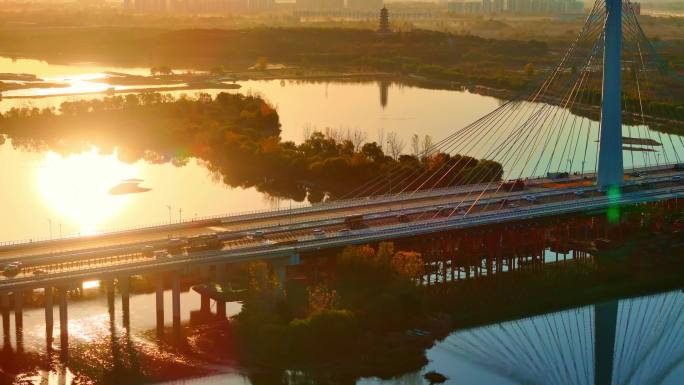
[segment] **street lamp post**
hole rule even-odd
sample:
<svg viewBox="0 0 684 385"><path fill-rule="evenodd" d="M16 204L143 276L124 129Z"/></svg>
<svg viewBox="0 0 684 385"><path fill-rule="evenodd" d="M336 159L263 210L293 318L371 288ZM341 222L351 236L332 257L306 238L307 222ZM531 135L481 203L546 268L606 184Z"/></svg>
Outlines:
<svg viewBox="0 0 684 385"><path fill-rule="evenodd" d="M179 211L179 223L182 223L182 208L180 208Z"/></svg>
<svg viewBox="0 0 684 385"><path fill-rule="evenodd" d="M52 220L51 218L47 218L47 220L49 224L49 236L51 240L52 238Z"/></svg>
<svg viewBox="0 0 684 385"><path fill-rule="evenodd" d="M167 209L168 209L169 223L170 225L172 222L172 207L170 205L166 205Z"/></svg>

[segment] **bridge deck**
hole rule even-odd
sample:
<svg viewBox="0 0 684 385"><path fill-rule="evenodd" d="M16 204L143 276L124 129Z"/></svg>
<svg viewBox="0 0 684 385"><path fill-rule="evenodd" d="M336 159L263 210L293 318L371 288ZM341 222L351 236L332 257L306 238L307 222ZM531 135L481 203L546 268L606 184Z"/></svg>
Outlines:
<svg viewBox="0 0 684 385"><path fill-rule="evenodd" d="M679 185L682 175L671 170L661 170L628 182L624 193L617 197L609 197L592 187L543 188L541 182L522 192L485 194L467 215L459 214L459 206L466 208L478 197L468 197L464 189L434 192L404 199L369 201L357 206L347 207L333 207L283 215L279 212L263 218L227 221L219 226L202 226L158 231L107 238L100 244L95 237L78 246L89 245L76 251L60 252L54 247L64 247L58 244L4 251L4 259L23 262L25 268L17 277L0 277L0 291L21 287L40 287L49 282L71 282L75 279L96 278L103 275L120 274L137 274L175 269L195 265L286 257L294 253L405 237L463 228L599 209L615 204L629 204L684 196L684 186ZM210 230L219 231L224 243L222 250L187 253L159 261L140 253L141 242L152 242L162 249L168 235L195 234ZM344 215L363 213L369 228L340 232L344 226ZM265 239L250 237L242 230L260 228L265 231ZM278 245L276 241L296 239L296 244ZM324 229L324 234L313 235L313 228ZM535 200L526 200L526 196L534 196ZM37 270L42 270L40 275L32 274ZM399 214L405 216L401 222L398 218ZM575 194L580 189L584 194ZM456 214L447 218L448 213Z"/></svg>

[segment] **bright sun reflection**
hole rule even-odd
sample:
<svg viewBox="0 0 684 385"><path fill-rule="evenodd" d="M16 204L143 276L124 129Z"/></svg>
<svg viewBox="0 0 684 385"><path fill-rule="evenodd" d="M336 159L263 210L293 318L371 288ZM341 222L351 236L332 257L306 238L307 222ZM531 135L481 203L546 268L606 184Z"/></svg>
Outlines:
<svg viewBox="0 0 684 385"><path fill-rule="evenodd" d="M126 164L116 159L116 154L106 155L99 154L97 149L91 151L65 157L53 152L48 152L37 172L37 187L48 206L61 216L78 227L81 234L91 234L97 231L98 225L118 212L130 198L125 195L109 195L109 190L123 180L137 177L137 167Z"/></svg>
<svg viewBox="0 0 684 385"><path fill-rule="evenodd" d="M82 288L85 290L89 289L98 288L100 287L100 282L97 280L94 280L90 281L84 281L82 284Z"/></svg>

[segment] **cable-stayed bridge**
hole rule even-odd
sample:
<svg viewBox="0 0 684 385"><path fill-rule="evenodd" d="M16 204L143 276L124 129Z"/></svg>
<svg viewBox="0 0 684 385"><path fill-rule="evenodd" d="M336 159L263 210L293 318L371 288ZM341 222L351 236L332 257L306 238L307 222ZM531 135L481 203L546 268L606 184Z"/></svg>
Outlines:
<svg viewBox="0 0 684 385"><path fill-rule="evenodd" d="M0 262L19 262L0 281L0 305L7 320L11 292L20 327L22 293L38 288L59 289L61 323L66 334L66 289L87 279L118 279L125 283L129 275L178 271L195 266L204 268L245 261L271 260L281 276L287 264L297 264L301 253L479 226L605 209L615 206L667 200L684 196L684 167L678 154L684 154L684 141L675 133L684 127L676 109L671 108L672 96L684 91L684 83L668 67L645 36L629 2L598 0L589 12L585 24L561 60L527 96L506 102L495 110L425 149L419 159L430 167L411 167L410 161L401 161L390 172L353 188L341 199L304 208L272 211L79 238L5 245L0 251ZM174 326L180 323L179 283L173 284ZM46 322L52 324L52 301L46 304ZM163 284L157 288L163 305ZM127 285L121 293L128 299Z"/></svg>

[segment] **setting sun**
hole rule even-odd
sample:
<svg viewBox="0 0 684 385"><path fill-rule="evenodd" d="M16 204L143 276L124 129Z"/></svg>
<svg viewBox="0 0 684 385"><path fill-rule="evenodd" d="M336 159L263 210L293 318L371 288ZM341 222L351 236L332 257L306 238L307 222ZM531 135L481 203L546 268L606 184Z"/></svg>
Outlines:
<svg viewBox="0 0 684 385"><path fill-rule="evenodd" d="M81 234L91 234L98 231L98 225L119 211L130 198L124 195L112 195L108 193L110 189L124 179L137 177L137 170L135 166L126 164L118 160L115 154L109 155L100 155L95 148L90 151L64 157L54 152L47 153L41 165L38 169L36 179L38 190L46 203L51 208L68 222L78 228Z"/></svg>

